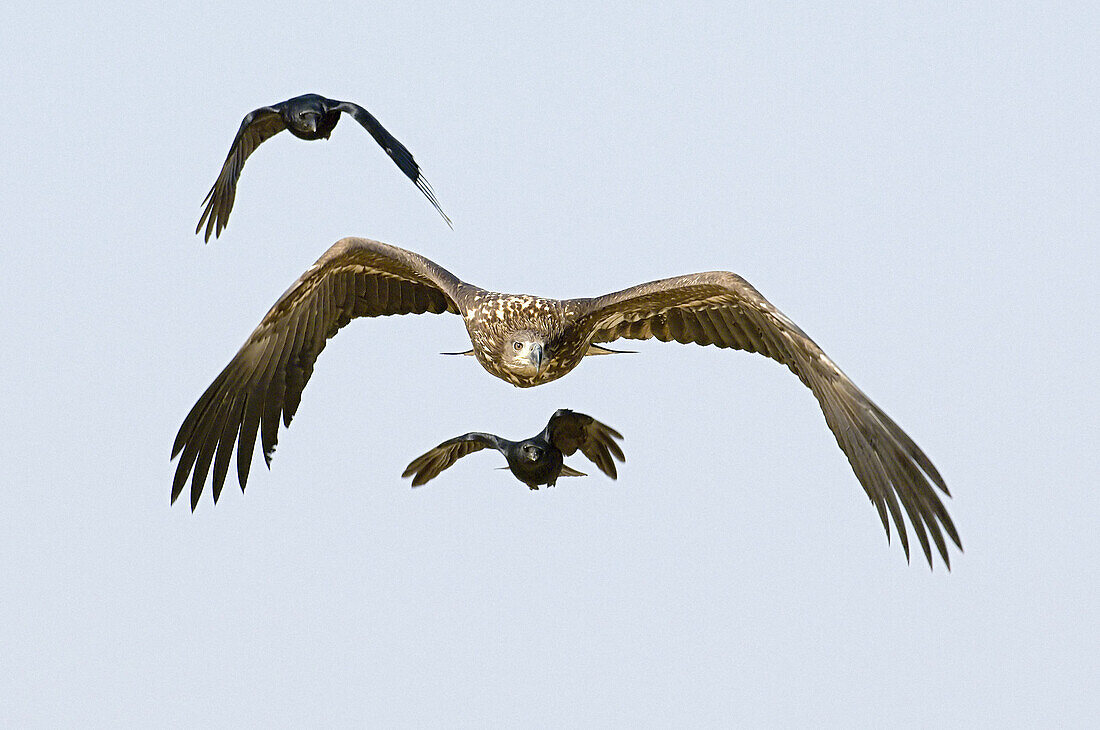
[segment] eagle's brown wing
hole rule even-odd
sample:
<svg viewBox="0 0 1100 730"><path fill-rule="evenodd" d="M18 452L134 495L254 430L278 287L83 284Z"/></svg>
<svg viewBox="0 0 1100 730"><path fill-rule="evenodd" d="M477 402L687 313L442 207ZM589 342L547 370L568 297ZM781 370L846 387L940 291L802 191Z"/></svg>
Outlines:
<svg viewBox="0 0 1100 730"><path fill-rule="evenodd" d="M503 452L505 445L500 438L492 434L477 432L472 432L448 440L413 460L403 472L402 477L413 476L412 487L421 486L451 466L460 458L486 448L493 448Z"/></svg>
<svg viewBox="0 0 1100 730"><path fill-rule="evenodd" d="M787 366L813 392L823 411L827 423L880 516L889 538L888 510L908 559L909 551L903 508L931 566L930 535L946 565L950 567L943 531L961 548L961 543L955 527L934 487L949 495L944 479L912 439L847 377L804 332L741 277L727 272L708 272L651 282L593 299L573 300L569 303L578 313L577 325L581 332L591 332L591 342L610 342L620 338L650 339L732 348L759 353Z"/></svg>
<svg viewBox="0 0 1100 730"><path fill-rule="evenodd" d="M546 428L545 438L566 456L574 454L578 449L604 473L613 479L618 476L614 458L624 463L625 457L621 449L614 439L624 438L616 430L596 420L590 416L565 409L559 409L551 418Z"/></svg>
<svg viewBox="0 0 1100 730"><path fill-rule="evenodd" d="M418 255L387 244L364 239L346 238L336 243L281 296L228 365L202 395L186 417L175 440L171 456L180 456L171 492L174 503L192 472L191 495L192 510L200 498L209 468L213 462L213 497L218 500L236 442L238 479L243 490L246 483L258 429L264 454L268 464L276 444L280 417L288 427L299 404L301 394L312 373L315 360L329 338L353 318L403 314L458 312L468 290L474 290L434 263Z"/></svg>
<svg viewBox="0 0 1100 730"><path fill-rule="evenodd" d="M410 151L398 140L371 114L364 108L352 102L335 101L332 108L341 112L350 114L374 139L384 150L407 177L416 185L432 204L448 225L453 228L452 222L442 209L430 184L424 176Z"/></svg>
<svg viewBox="0 0 1100 730"><path fill-rule="evenodd" d="M224 228L234 203L236 186L245 161L260 144L286 128L284 121L276 108L268 106L254 110L245 116L217 179L204 200L205 208L196 228L196 234L206 225L204 240L208 242L212 234L217 237Z"/></svg>

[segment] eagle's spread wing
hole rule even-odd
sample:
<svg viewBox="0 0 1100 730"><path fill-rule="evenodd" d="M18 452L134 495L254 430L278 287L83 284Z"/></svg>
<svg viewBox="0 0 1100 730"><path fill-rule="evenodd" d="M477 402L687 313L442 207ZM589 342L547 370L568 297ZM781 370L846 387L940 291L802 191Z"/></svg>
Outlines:
<svg viewBox="0 0 1100 730"><path fill-rule="evenodd" d="M426 483L454 464L460 458L486 448L493 448L503 452L505 445L500 438L492 434L477 432L472 432L448 440L413 460L403 472L402 477L413 476L412 486L417 487Z"/></svg>
<svg viewBox="0 0 1100 730"><path fill-rule="evenodd" d="M204 241L208 242L213 232L216 238L225 227L234 202L237 182L245 161L260 144L286 128L284 121L275 107L267 106L254 110L245 116L217 179L204 200L205 208L196 228L196 234L206 225Z"/></svg>
<svg viewBox="0 0 1100 730"><path fill-rule="evenodd" d="M431 186L420 170L410 151L381 125L376 118L364 108L354 103L341 101L334 104L332 109L349 114L364 127L401 170L423 193L443 218L449 227L453 228L452 222L442 209Z"/></svg>
<svg viewBox="0 0 1100 730"><path fill-rule="evenodd" d="M674 341L757 352L787 366L815 394L829 426L874 505L889 536L888 510L908 559L909 545L902 510L906 512L927 558L932 563L929 534L948 568L950 564L943 531L961 548L958 533L934 487L949 495L945 482L926 455L896 423L872 402L799 327L783 314L742 278L729 272L709 272L651 282L593 299L572 301L580 313L577 325L592 335L592 342L610 342L620 338Z"/></svg>
<svg viewBox="0 0 1100 730"><path fill-rule="evenodd" d="M622 462L626 460L621 449L614 439L622 439L621 433L585 414L577 413L567 409L559 409L551 418L546 428L545 438L566 456L574 454L578 449L604 473L612 479L617 478L617 469L612 457Z"/></svg>
<svg viewBox="0 0 1100 730"><path fill-rule="evenodd" d="M172 456L180 455L172 490L173 503L192 472L191 497L192 510L198 502L212 461L214 501L220 495L236 441L238 479L243 490L246 483L258 429L264 454L268 464L277 441L279 419L288 426L298 407L303 390L312 373L315 360L329 338L353 318L403 314L458 312L462 285L456 277L425 258L402 249L366 239L346 238L336 243L281 296L228 365L201 396L184 421L175 439Z"/></svg>

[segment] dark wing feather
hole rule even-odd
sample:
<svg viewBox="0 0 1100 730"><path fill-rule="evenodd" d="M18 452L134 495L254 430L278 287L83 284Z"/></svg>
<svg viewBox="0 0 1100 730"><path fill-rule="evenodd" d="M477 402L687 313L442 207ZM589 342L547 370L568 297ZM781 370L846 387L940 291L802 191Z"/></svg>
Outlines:
<svg viewBox="0 0 1100 730"><path fill-rule="evenodd" d="M350 115L363 126L386 152L400 169L423 193L443 218L449 227L453 228L452 222L442 209L430 184L424 176L410 151L381 125L375 117L362 107L354 103L341 101L334 104L331 108Z"/></svg>
<svg viewBox="0 0 1100 730"><path fill-rule="evenodd" d="M903 513L907 515L930 565L932 558L929 535L949 569L950 564L943 531L961 548L960 538L935 488L950 496L945 482L926 455L901 428L871 401L799 327L783 314L742 278L729 272L709 272L652 282L597 298L569 302L579 314L576 326L591 333L591 342L610 342L620 338L671 341L738 349L762 354L787 366L815 394L829 426L876 509L889 537L890 529L887 512L893 521L908 559L909 548Z"/></svg>
<svg viewBox="0 0 1100 730"><path fill-rule="evenodd" d="M493 448L504 453L505 444L502 439L494 435L480 432L471 432L444 442L413 460L403 472L402 477L413 476L412 486L417 487L426 483L454 464L460 458L486 448Z"/></svg>
<svg viewBox="0 0 1100 730"><path fill-rule="evenodd" d="M245 116L217 179L204 200L205 208L196 228L196 234L206 225L204 241L208 242L212 234L217 238L225 227L234 203L237 182L245 161L261 143L285 129L285 124L277 108L268 106L257 109Z"/></svg>
<svg viewBox="0 0 1100 730"><path fill-rule="evenodd" d="M184 420L173 445L172 457L180 456L171 494L174 503L191 475L191 503L194 510L202 491L212 461L214 502L221 493L236 441L238 481L245 488L258 430L262 449L268 464L276 445L280 420L288 427L295 413L317 357L329 339L353 318L403 314L457 312L468 288L446 270L416 254L375 241L349 238L337 242L280 297L232 360L207 389Z"/></svg>
<svg viewBox="0 0 1100 730"><path fill-rule="evenodd" d="M613 479L617 478L617 470L613 458L624 463L625 457L621 449L614 439L622 439L621 433L585 414L577 413L567 409L560 409L551 417L543 436L566 456L574 454L578 449L604 473Z"/></svg>

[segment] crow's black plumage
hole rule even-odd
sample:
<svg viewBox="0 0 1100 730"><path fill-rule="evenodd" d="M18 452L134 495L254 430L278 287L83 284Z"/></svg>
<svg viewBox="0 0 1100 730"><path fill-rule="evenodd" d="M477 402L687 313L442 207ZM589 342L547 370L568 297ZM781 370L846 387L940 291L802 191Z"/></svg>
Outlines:
<svg viewBox="0 0 1100 730"><path fill-rule="evenodd" d="M559 476L587 476L563 464L563 456L570 456L579 450L603 472L614 480L618 476L614 460L626 461L622 451L614 439L623 439L617 431L587 415L560 408L553 415L541 433L519 442L482 432L472 432L448 440L413 460L403 473L403 477L413 477L412 487L423 485L454 464L459 458L486 448L494 448L506 457L510 472L533 491L540 485L554 486Z"/></svg>
<svg viewBox="0 0 1100 730"><path fill-rule="evenodd" d="M491 292L469 284L416 253L369 239L347 238L336 243L284 293L187 415L174 442L172 457L179 456L171 497L176 500L190 477L192 507L196 506L211 468L214 500L220 493L236 447L238 480L244 489L258 432L267 463L276 445L280 419L289 426L324 343L353 318L430 312L462 315L473 347L469 352L490 373L519 387L532 387L560 378L576 367L585 356L609 352L598 345L620 339L652 339L738 349L761 354L788 367L816 397L828 425L873 504L889 537L891 519L907 556L909 552L906 515L931 565L931 539L946 565L949 559L944 533L960 548L958 533L936 490L949 494L945 482L930 460L905 432L852 382L809 336L742 278L729 272L707 272L654 281L595 298L559 300Z"/></svg>
<svg viewBox="0 0 1100 730"><path fill-rule="evenodd" d="M315 94L307 94L254 110L245 116L217 179L204 200L205 208L196 229L197 234L205 226L205 242L213 235L217 238L225 227L234 203L237 182L245 161L261 143L285 129L298 138L306 140L327 139L337 124L342 113L348 113L365 128L401 170L426 196L450 227L452 223L440 206L430 185L423 175L409 150L383 127L366 109L354 103L334 100Z"/></svg>

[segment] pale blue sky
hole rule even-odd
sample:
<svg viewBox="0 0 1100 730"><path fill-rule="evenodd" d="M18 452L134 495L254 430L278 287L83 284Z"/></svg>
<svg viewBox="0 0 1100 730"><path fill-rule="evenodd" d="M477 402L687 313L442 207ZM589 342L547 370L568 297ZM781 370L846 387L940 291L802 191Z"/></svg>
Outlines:
<svg viewBox="0 0 1100 730"><path fill-rule="evenodd" d="M1100 15L1092 4L927 4L905 10L870 4L677 4L641 12L632 4L259 4L12 5L0 16L0 69L7 98L0 187L4 406L0 424L0 724L18 726L584 725L877 727L1086 725L1098 709L1098 306ZM637 355L589 360L563 380L525 392L491 377L469 359L439 357L469 342L457 317L358 320L328 344L269 472L256 462L246 495L228 488L219 503L169 507L171 441L184 415L281 292L332 243L346 234L372 237L424 253L466 280L493 289L561 297L594 295L660 277L720 268L742 274L811 335L931 456L955 495L948 505L966 545L949 574L891 544L809 393L787 370L756 355L646 342ZM308 91L355 101L372 111L415 155L455 224L453 233L362 130L346 119L325 144L275 137L247 161L228 230L208 246L192 231L235 131L248 110ZM588 412L622 431L627 459L615 483L573 458L591 476L532 493L501 470L498 455L474 454L417 492L399 475L409 460L442 440L473 429L528 437L560 406Z"/></svg>

